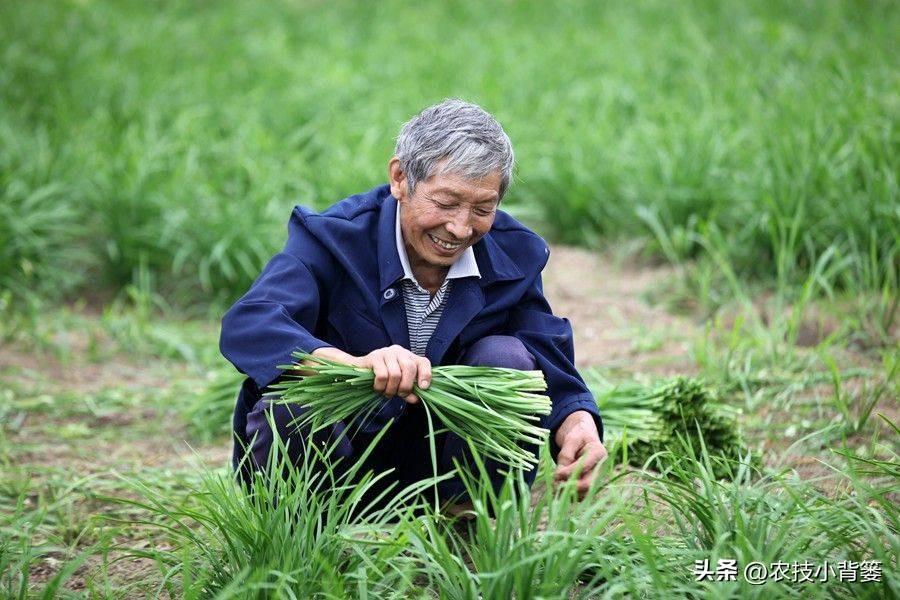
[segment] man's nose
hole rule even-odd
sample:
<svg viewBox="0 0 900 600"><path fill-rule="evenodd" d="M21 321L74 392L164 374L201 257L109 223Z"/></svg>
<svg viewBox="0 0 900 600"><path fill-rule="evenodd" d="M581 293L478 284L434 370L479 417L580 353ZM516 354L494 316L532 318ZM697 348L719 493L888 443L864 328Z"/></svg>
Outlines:
<svg viewBox="0 0 900 600"><path fill-rule="evenodd" d="M461 240L469 238L471 236L473 229L468 222L468 214L457 215L456 218L447 222L446 228L449 233L457 239ZM460 211L464 213L466 211Z"/></svg>

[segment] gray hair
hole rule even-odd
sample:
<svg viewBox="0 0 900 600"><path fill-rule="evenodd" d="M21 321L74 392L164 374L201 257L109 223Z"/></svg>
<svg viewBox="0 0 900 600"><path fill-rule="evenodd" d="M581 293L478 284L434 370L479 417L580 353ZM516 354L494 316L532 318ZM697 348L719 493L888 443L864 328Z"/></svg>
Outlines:
<svg viewBox="0 0 900 600"><path fill-rule="evenodd" d="M397 139L395 153L407 178L409 194L413 194L416 184L438 174L457 174L469 179L479 179L499 170L501 177L499 195L502 199L510 183L514 162L514 155L510 139L496 119L478 105L452 98L425 109L404 124Z"/></svg>

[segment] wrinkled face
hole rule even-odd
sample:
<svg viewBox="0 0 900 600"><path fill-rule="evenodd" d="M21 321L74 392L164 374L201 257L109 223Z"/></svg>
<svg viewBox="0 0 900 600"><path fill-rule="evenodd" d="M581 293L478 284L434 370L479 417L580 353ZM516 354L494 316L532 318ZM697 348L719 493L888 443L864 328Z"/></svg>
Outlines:
<svg viewBox="0 0 900 600"><path fill-rule="evenodd" d="M464 250L479 241L491 229L499 201L501 177L499 171L476 181L453 175L437 175L417 184L413 195L409 196L405 177L401 174L396 178L393 160L391 166L391 192L400 203L401 228L411 267L447 269L461 256Z"/></svg>

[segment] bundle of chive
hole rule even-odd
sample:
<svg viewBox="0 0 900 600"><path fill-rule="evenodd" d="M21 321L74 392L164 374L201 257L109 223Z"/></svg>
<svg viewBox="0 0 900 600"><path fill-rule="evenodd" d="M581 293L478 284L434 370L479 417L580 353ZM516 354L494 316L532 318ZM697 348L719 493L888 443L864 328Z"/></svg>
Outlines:
<svg viewBox="0 0 900 600"><path fill-rule="evenodd" d="M734 461L747 453L747 447L740 434L737 420L738 410L721 402L713 390L695 378L679 377L649 385L633 382L614 384L593 369L586 372L586 379L596 399L606 429L607 445L613 447L625 444L629 463L641 467L654 454L668 450L681 453L682 447L678 437L684 438L699 452L700 436L709 455ZM726 469L719 467L716 475L723 474Z"/></svg>
<svg viewBox="0 0 900 600"><path fill-rule="evenodd" d="M538 457L520 446L532 444L540 448L550 433L538 425L542 415L551 414L551 400L541 393L547 389L541 371L522 371L514 369L452 365L433 367L431 385L426 390L415 386L414 391L423 404L431 428L430 437L432 461L436 460L432 414L436 416L442 426L470 442L483 457L493 459L515 468L529 469L538 462ZM373 410L377 407L382 396L373 390L374 374L371 369L349 366L296 351L293 356L307 374L290 376L283 382L272 386L281 403L295 403L307 408L296 424L315 431ZM298 369L299 364L278 367L284 369Z"/></svg>

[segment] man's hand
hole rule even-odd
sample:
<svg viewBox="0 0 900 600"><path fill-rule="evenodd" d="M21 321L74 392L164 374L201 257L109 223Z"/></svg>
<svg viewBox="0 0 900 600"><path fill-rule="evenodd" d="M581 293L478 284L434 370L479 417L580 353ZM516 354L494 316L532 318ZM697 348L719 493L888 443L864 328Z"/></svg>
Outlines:
<svg viewBox="0 0 900 600"><path fill-rule="evenodd" d="M414 385L426 390L430 384L432 374L430 361L426 357L421 357L398 345L377 349L362 357L356 357L332 347L325 347L314 350L313 355L360 367L373 369L375 377L374 386L375 391L388 397L399 396L409 403L415 404L420 400L412 391Z"/></svg>
<svg viewBox="0 0 900 600"><path fill-rule="evenodd" d="M592 415L585 411L575 411L566 418L557 430L555 440L560 449L557 459L557 467L554 477L557 482L563 482L567 480L578 470L579 474L577 490L581 499L588 490L596 475L596 468L607 456L607 451L600 440L596 425Z"/></svg>

